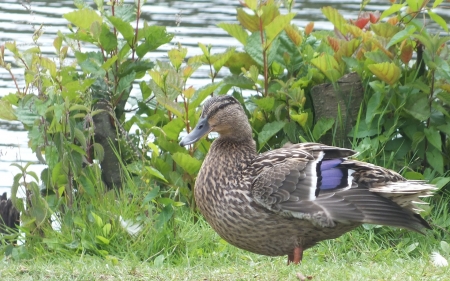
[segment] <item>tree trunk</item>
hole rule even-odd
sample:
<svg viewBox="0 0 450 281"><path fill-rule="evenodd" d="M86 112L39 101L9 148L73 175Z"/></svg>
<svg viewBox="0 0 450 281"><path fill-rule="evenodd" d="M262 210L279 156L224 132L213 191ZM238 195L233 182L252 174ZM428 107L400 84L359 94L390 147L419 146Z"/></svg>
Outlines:
<svg viewBox="0 0 450 281"><path fill-rule="evenodd" d="M359 111L364 99L364 90L359 76L355 73L351 73L344 76L335 83L329 83L318 85L312 88L311 93L314 108L315 122L323 118L331 118L335 119L335 124L334 129L327 132L319 141L325 144L341 146L342 147L351 148L351 142L348 135L355 124L358 117Z"/></svg>
<svg viewBox="0 0 450 281"><path fill-rule="evenodd" d="M20 223L20 214L16 208L12 205L11 199L7 199L6 191L0 198L0 214L1 218L0 225L0 233L8 233L12 232L9 230L18 230L17 225L21 224Z"/></svg>
<svg viewBox="0 0 450 281"><path fill-rule="evenodd" d="M117 140L118 136L113 116L114 112L108 102L104 101L98 101L95 106L95 110L102 109L104 111L95 115L93 118L95 129L95 141L103 147L104 151L104 157L101 162L102 178L109 191L114 188L120 189L122 185L122 171L119 160L116 153L120 153Z"/></svg>

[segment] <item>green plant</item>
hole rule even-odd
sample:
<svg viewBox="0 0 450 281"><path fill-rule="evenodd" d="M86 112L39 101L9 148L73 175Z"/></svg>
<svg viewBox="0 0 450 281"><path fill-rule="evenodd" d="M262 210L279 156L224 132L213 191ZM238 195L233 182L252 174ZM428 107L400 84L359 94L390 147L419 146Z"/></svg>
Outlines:
<svg viewBox="0 0 450 281"><path fill-rule="evenodd" d="M448 81L450 75L448 71L448 49L444 43L450 40L450 37L441 37L432 35L424 28L426 23L421 21L417 17L419 13L426 13L445 30L449 31L446 23L427 6L427 2L417 4L406 2L402 4L395 4L379 16L374 14L363 14L354 22L348 24L337 11L329 7L323 9L324 14L335 26L340 39L328 37L327 41L331 48L329 54L333 56L335 63L346 66L350 71L356 71L362 78L366 87L365 111L361 117L358 126L354 127L353 137L364 157L380 161L383 165L398 169L408 166L409 171L405 171L405 175L410 178L423 179L422 173L430 180L438 175L445 176L450 167L448 158L450 121L448 113L449 100ZM410 63L415 49L417 53L417 60L415 64ZM386 22L378 22L393 14L397 14ZM330 64L323 63L323 70L331 68ZM399 10L403 7L407 7L406 13ZM431 8L435 8L440 2L435 2ZM353 54L349 56L341 56L342 53Z"/></svg>
<svg viewBox="0 0 450 281"><path fill-rule="evenodd" d="M131 92L133 80L143 77L155 64L144 56L171 40L173 35L167 33L165 27L151 26L145 23L139 28L140 12L144 1L137 1L136 5L130 5L117 1L111 1L106 8L101 1L96 1L97 12L84 3L77 2L77 10L63 15L69 22L70 34L59 33L53 43L57 61L44 57L38 43L40 32L36 32L33 38L35 45L22 51L14 42L7 42L0 50L0 67L9 72L16 85L16 92L3 97L0 102L0 118L20 121L29 133L29 145L45 168L39 176L27 170L30 163L22 167L14 163L21 171L15 176L11 196L15 207L22 212L20 229L25 235L25 243L19 247L23 253L32 252L36 254L45 250L62 252L91 253L107 257L121 247L119 242L112 242L118 235L123 240L126 235L118 222L122 212L127 213L127 218L163 229L181 203L172 200L169 192L161 191L157 183L166 181L157 170L151 166L143 170L131 169L134 160L146 165L145 159L132 143L120 124L124 118L125 106ZM15 67L23 68L25 76L25 85L22 89L11 72L12 64L5 61L5 49L13 55ZM17 197L19 188L24 188L26 199ZM14 251L9 244L3 251L10 254ZM70 53L77 59L71 63ZM132 175L127 169L129 163L130 171L137 173ZM142 218L135 214L148 214ZM85 46L90 48L87 52Z"/></svg>
<svg viewBox="0 0 450 281"><path fill-rule="evenodd" d="M438 0L431 6L428 2L395 4L382 14L362 12L355 21L346 21L334 8L326 7L321 11L336 26L335 32L313 31L313 22L302 30L293 24L292 1L287 1L288 13L282 14L279 9L280 1L243 1L244 8L237 8L237 23L218 23L220 27L240 42L241 46L214 54L214 47L199 43L202 55L189 57L187 49L179 45L170 50L166 61L149 61L145 55L173 39L164 27L148 25L139 18L144 0L131 5L118 1L107 2L96 0L97 10L77 1L78 9L63 16L70 22L71 34L58 34L54 41L56 61L42 55L38 42L40 31L35 32L34 46L23 50L13 42L0 46L0 68L10 73L17 91L0 99L0 119L20 121L28 132L30 148L47 167L40 176L28 171L29 164L22 166L13 183L12 197L15 205L22 213L21 231L26 234L23 246L7 245L0 247L0 252L17 259L54 253L81 255L96 255L115 263L125 256L143 260L150 259L159 266L172 256L204 258L208 255L223 256L228 254L227 246L211 233L204 248L194 242L203 239L205 222L197 217L193 190L197 173L212 141L206 138L187 149L178 145L179 136L190 131L199 119L199 106L210 95L221 95L231 92L242 103L251 123L258 149L262 151L283 146L286 142L319 141L328 132L334 133L343 125L342 116L335 120L316 118L312 98L312 87L326 82L335 83L346 73L357 72L366 91L357 122L348 137L363 159L400 171L410 179L431 179L446 194L449 181L450 122L449 77L447 37L442 38L429 34L424 23L418 20L418 14L425 12L446 31L447 25L430 9L440 5ZM392 232L373 228L366 239L381 235L369 249L375 249L385 243L400 243ZM211 82L201 87L190 86L190 79L200 67L207 65ZM443 204L427 212L439 214L435 223L446 231L448 227ZM13 76L11 67L23 68L25 76L24 87ZM408 241L398 247L412 253L420 246ZM129 96L137 78L141 96ZM9 51L15 59L13 65L5 61L5 51ZM27 196L24 200L17 197L18 189L24 189ZM18 238L18 234L1 238L8 243ZM135 235L128 233L133 226L138 230ZM125 108L127 102L133 106L132 111ZM416 64L411 60L415 51L417 58ZM69 61L71 53L76 61Z"/></svg>

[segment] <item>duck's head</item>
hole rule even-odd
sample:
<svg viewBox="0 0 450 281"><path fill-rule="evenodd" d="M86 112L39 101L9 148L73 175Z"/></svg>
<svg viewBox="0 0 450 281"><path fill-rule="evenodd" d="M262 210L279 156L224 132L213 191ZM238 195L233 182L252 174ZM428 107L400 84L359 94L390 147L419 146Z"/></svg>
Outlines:
<svg viewBox="0 0 450 281"><path fill-rule="evenodd" d="M251 132L252 134L251 128L246 115L241 105L233 96L218 96L208 99L204 104L202 113L198 122L194 129L186 136L181 140L180 145L183 146L194 143L210 132L218 132L221 138L228 138L235 141L241 141L252 137Z"/></svg>

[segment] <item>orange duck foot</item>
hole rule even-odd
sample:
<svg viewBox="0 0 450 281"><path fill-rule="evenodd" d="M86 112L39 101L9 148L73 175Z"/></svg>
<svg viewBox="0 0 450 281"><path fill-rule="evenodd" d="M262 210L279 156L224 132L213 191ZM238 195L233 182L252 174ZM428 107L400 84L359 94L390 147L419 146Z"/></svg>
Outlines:
<svg viewBox="0 0 450 281"><path fill-rule="evenodd" d="M301 247L295 247L293 253L288 255L288 260L287 264L289 265L291 263L298 264L302 261L303 253L303 248Z"/></svg>

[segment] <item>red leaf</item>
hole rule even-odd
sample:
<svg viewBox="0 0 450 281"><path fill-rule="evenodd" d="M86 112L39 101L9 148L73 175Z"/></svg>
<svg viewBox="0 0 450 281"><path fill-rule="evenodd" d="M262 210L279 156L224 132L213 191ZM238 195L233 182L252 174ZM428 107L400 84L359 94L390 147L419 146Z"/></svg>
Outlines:
<svg viewBox="0 0 450 281"><path fill-rule="evenodd" d="M379 13L381 12L378 11L374 12L370 12L369 15L371 24L372 23L377 23L379 19L381 14Z"/></svg>
<svg viewBox="0 0 450 281"><path fill-rule="evenodd" d="M305 34L308 35L311 33L314 27L314 22L310 22L306 25L305 30Z"/></svg>
<svg viewBox="0 0 450 281"><path fill-rule="evenodd" d="M332 47L335 52L337 52L339 50L340 46L338 39L331 37L327 37L328 42L331 47Z"/></svg>
<svg viewBox="0 0 450 281"><path fill-rule="evenodd" d="M405 64L408 64L412 57L413 53L413 48L412 44L410 40L404 40L402 43L400 48L401 52L400 57L401 61Z"/></svg>
<svg viewBox="0 0 450 281"><path fill-rule="evenodd" d="M355 22L354 20L353 24L361 29L363 29L368 23L370 19L368 18L360 18L362 17L358 18Z"/></svg>

